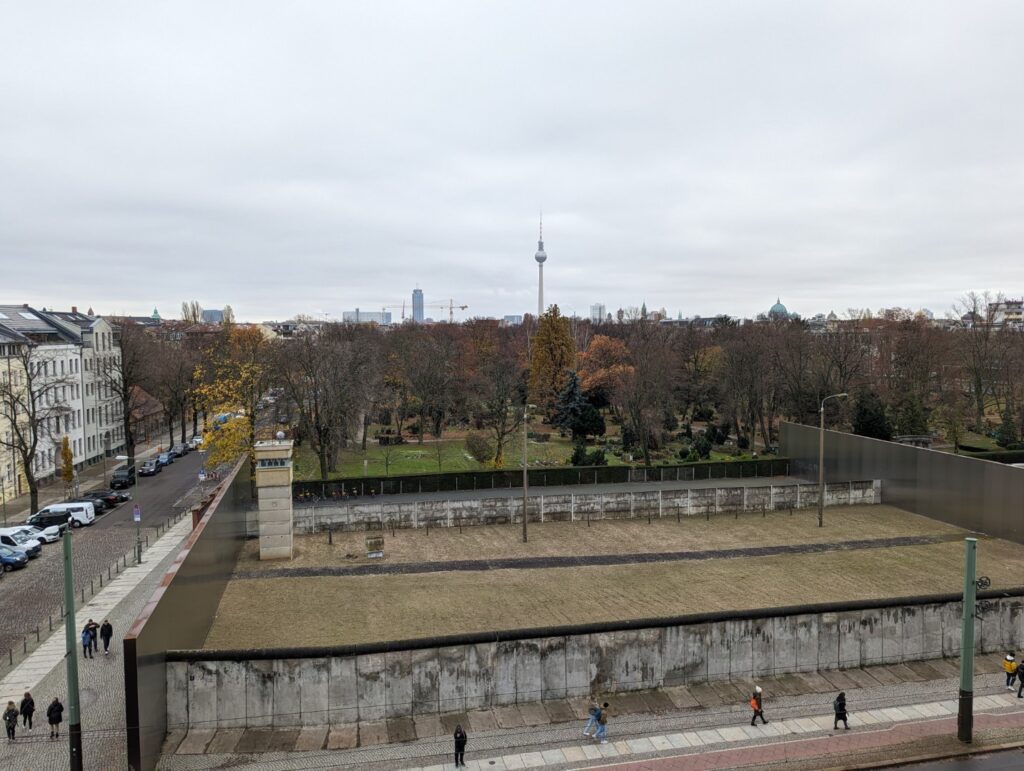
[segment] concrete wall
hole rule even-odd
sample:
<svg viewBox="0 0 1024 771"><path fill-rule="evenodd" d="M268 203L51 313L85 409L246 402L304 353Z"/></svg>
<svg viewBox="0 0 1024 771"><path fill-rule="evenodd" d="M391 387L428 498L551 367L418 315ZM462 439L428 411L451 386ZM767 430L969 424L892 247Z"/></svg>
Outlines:
<svg viewBox="0 0 1024 771"><path fill-rule="evenodd" d="M129 767L137 771L154 768L167 728L166 706L178 697L164 692L168 678L165 668L167 650L203 645L225 588L244 542L246 515L251 503L247 458L243 458L219 486L218 491L152 597L124 637L124 666L127 757Z"/></svg>
<svg viewBox="0 0 1024 771"><path fill-rule="evenodd" d="M883 482L885 503L964 528L1024 544L1024 471L1004 464L833 431L825 431L825 460L826 480L837 483L857 479L877 479ZM815 427L783 422L781 429L781 449L791 460L792 473L816 480L818 466L819 430Z"/></svg>
<svg viewBox="0 0 1024 771"><path fill-rule="evenodd" d="M629 493L538 495L529 497L529 521L576 521L608 519L704 516L737 511L783 510L818 506L817 484L787 484L744 487L690 488ZM520 497L483 498L402 502L388 501L297 506L294 511L294 527L296 533L314 533L329 527L342 530L384 526L401 528L493 524L521 520L523 503ZM881 499L880 483L871 481L846 481L826 485L826 506L879 503ZM249 522L249 535L259 534L254 516Z"/></svg>
<svg viewBox="0 0 1024 771"><path fill-rule="evenodd" d="M391 643L350 655L333 655L342 651L293 651L289 657L268 652L181 651L170 655L167 670L168 727L205 728L342 724L423 713L458 711L517 703L669 686L716 679L745 680L791 672L855 667L959 655L961 603L948 598L924 598L883 607L858 607L859 603L776 612L759 611L725 617L708 614L668 625L498 640L480 635L474 642L418 648ZM1024 588L991 600L991 608L975 623L978 649L985 652L1024 647Z"/></svg>

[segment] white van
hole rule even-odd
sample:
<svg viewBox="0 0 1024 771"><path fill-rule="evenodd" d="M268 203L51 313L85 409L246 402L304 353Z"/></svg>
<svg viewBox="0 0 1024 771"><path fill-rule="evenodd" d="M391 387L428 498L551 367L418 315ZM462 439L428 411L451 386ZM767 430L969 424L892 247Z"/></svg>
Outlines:
<svg viewBox="0 0 1024 771"><path fill-rule="evenodd" d="M68 522L72 527L91 526L96 518L94 505L89 502L76 502L72 503L56 503L43 508L26 524L35 525L31 520L37 517L41 520L50 518L54 515L66 514L69 518Z"/></svg>

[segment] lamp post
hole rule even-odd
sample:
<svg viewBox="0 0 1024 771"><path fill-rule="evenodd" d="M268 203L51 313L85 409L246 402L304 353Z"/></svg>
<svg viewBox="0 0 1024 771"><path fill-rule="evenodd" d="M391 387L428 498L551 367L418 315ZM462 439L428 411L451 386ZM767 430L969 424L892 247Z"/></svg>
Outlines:
<svg viewBox="0 0 1024 771"><path fill-rule="evenodd" d="M103 458L104 462L104 488L107 488L108 484L107 473L107 463L110 451L111 439L110 432L108 429L104 434L103 438L104 450Z"/></svg>
<svg viewBox="0 0 1024 771"><path fill-rule="evenodd" d="M524 403L523 422L523 505L522 528L522 539L523 543L527 543L528 538L527 533L528 492L528 462L527 458L528 442L528 425L529 409L531 405Z"/></svg>
<svg viewBox="0 0 1024 771"><path fill-rule="evenodd" d="M823 527L823 515L825 491L824 472L824 406L826 401L833 398L839 399L847 397L848 393L844 393L831 394L823 398L820 403L819 414L820 421L819 438L819 458L818 471L819 479L818 516L818 526Z"/></svg>
<svg viewBox="0 0 1024 771"><path fill-rule="evenodd" d="M141 532L140 528L141 524L137 518L135 522L136 536L136 563L141 565L142 547ZM132 465L133 477L133 486L137 487L137 466L134 462ZM130 456L124 455L118 455L114 458L119 461L128 461Z"/></svg>

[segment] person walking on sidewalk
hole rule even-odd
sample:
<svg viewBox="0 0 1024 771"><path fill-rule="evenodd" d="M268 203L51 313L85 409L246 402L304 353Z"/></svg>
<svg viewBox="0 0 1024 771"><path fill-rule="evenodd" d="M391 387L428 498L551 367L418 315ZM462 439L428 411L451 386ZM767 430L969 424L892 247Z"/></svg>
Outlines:
<svg viewBox="0 0 1024 771"><path fill-rule="evenodd" d="M50 728L50 738L53 739L59 738L59 730L62 719L64 708L57 697L55 697L47 709L47 717Z"/></svg>
<svg viewBox="0 0 1024 771"><path fill-rule="evenodd" d="M8 742L13 742L15 739L15 733L18 722L19 713L13 701L9 701L2 717L5 726Z"/></svg>
<svg viewBox="0 0 1024 771"><path fill-rule="evenodd" d="M762 720L762 724L768 724L763 712L763 692L761 686L755 686L754 691L749 703L753 711L753 713L750 725L754 726L758 717Z"/></svg>
<svg viewBox="0 0 1024 771"><path fill-rule="evenodd" d="M23 726L30 730L32 729L32 721L35 708L34 701L30 693L26 692L19 706L19 711L23 719Z"/></svg>
<svg viewBox="0 0 1024 771"><path fill-rule="evenodd" d="M834 725L833 730L838 729L838 722L842 721L846 730L849 730L845 692L840 692L833 702L834 712Z"/></svg>
<svg viewBox="0 0 1024 771"><path fill-rule="evenodd" d="M81 640L83 648L83 659L88 658L93 658L91 650L92 640L92 636L90 631L87 626L81 633Z"/></svg>
<svg viewBox="0 0 1024 771"><path fill-rule="evenodd" d="M606 736L609 707L608 703L604 702L599 713L597 720L597 730L594 737L600 744L606 744L607 742Z"/></svg>
<svg viewBox="0 0 1024 771"><path fill-rule="evenodd" d="M1012 691L1014 681L1018 673L1019 665L1015 658L1015 654L1012 651L1007 653L1002 664L1006 677L1006 685L1007 689Z"/></svg>
<svg viewBox="0 0 1024 771"><path fill-rule="evenodd" d="M589 737L594 731L596 727L599 714L601 710L596 701L592 701L588 711L589 717L583 731L583 735Z"/></svg>
<svg viewBox="0 0 1024 771"><path fill-rule="evenodd" d="M468 741L468 737L461 724L457 724L454 734L454 748L455 764L456 768L465 767L465 761L464 757L465 749Z"/></svg>
<svg viewBox="0 0 1024 771"><path fill-rule="evenodd" d="M97 642L99 626L94 620L90 618L87 623L85 628L89 631L90 637L90 656L91 658L93 653L98 652L98 642Z"/></svg>
<svg viewBox="0 0 1024 771"><path fill-rule="evenodd" d="M113 629L108 619L105 619L99 630L99 635L103 642L104 655L109 655L109 647L110 641L113 635Z"/></svg>

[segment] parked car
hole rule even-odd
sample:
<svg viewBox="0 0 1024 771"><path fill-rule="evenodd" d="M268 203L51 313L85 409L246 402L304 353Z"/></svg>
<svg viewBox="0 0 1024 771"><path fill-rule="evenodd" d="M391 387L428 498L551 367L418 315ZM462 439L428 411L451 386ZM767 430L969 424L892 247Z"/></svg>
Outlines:
<svg viewBox="0 0 1024 771"><path fill-rule="evenodd" d="M81 497L94 502L98 500L102 501L108 508L114 508L127 499L117 492L110 490L98 490L84 493ZM130 494L126 497L130 498Z"/></svg>
<svg viewBox="0 0 1024 771"><path fill-rule="evenodd" d="M111 476L111 480L110 485L112 489L125 489L135 484L135 466L123 466L114 470Z"/></svg>
<svg viewBox="0 0 1024 771"><path fill-rule="evenodd" d="M13 549L4 545L0 545L0 565L5 573L17 569L24 568L28 562L28 557L24 552Z"/></svg>
<svg viewBox="0 0 1024 771"><path fill-rule="evenodd" d="M198 449L203 443L203 436L200 434L195 434L189 441L190 446L194 449Z"/></svg>
<svg viewBox="0 0 1024 771"><path fill-rule="evenodd" d="M63 532L68 526L70 518L70 513L59 511L49 511L45 509L27 518L25 525L45 529L53 526L60 527Z"/></svg>
<svg viewBox="0 0 1024 771"><path fill-rule="evenodd" d="M66 527L53 526L43 529L31 526L24 525L17 528L22 532L26 533L29 537L38 540L43 543L52 543L60 540Z"/></svg>
<svg viewBox="0 0 1024 771"><path fill-rule="evenodd" d="M176 457L183 457L187 455L191 450L188 444L179 443L175 445L171 448L171 453Z"/></svg>
<svg viewBox="0 0 1024 771"><path fill-rule="evenodd" d="M27 520L25 524L42 527L59 523L55 521L47 521L51 514L58 516L64 515L66 523L75 528L83 526L91 526L95 520L95 506L90 502L78 502L74 503L64 503L52 504L42 509ZM46 525L40 523L46 520Z"/></svg>
<svg viewBox="0 0 1024 771"><path fill-rule="evenodd" d="M157 463L162 466L167 466L173 464L174 457L171 452L161 452L157 457Z"/></svg>
<svg viewBox="0 0 1024 771"><path fill-rule="evenodd" d="M14 528L4 528L0 530L0 545L25 552L29 558L34 558L39 557L42 551L41 544L38 540L31 538Z"/></svg>
<svg viewBox="0 0 1024 771"><path fill-rule="evenodd" d="M142 463L139 469L139 476L152 476L162 471L162 465L157 460L149 459Z"/></svg>
<svg viewBox="0 0 1024 771"><path fill-rule="evenodd" d="M93 499L83 495L79 497L66 499L64 502L69 503L92 503L95 509L96 514L99 515L106 513L112 507L104 501L100 499Z"/></svg>

